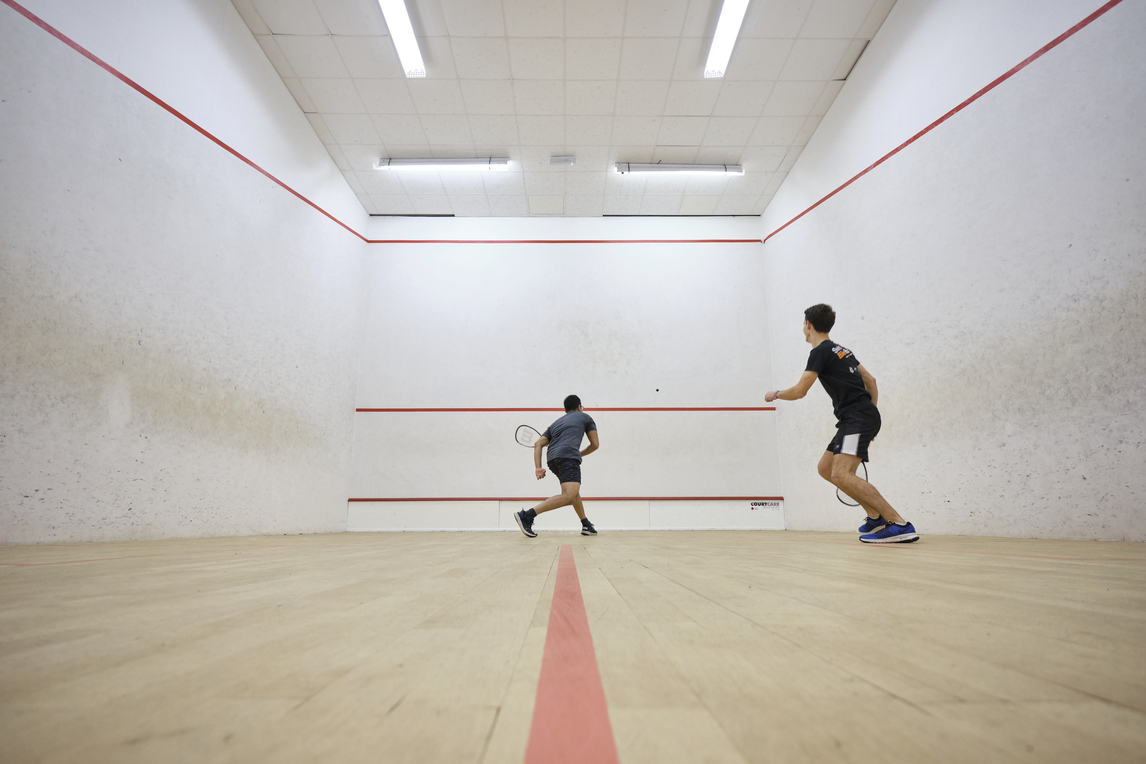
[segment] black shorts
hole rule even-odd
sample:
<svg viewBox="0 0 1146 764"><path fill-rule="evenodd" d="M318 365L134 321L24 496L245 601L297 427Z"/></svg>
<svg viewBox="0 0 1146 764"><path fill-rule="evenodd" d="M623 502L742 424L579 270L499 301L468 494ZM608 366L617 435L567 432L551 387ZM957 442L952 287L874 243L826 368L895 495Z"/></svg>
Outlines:
<svg viewBox="0 0 1146 764"><path fill-rule="evenodd" d="M881 419L877 409L873 408L852 412L845 412L837 424L837 433L827 447L827 451L836 454L845 454L857 456L864 462L869 461L868 450L869 444L877 435L881 427Z"/></svg>
<svg viewBox="0 0 1146 764"><path fill-rule="evenodd" d="M547 465L550 471L558 478L561 483L574 482L581 483L581 475L580 462L574 459L568 458L558 458L547 461Z"/></svg>

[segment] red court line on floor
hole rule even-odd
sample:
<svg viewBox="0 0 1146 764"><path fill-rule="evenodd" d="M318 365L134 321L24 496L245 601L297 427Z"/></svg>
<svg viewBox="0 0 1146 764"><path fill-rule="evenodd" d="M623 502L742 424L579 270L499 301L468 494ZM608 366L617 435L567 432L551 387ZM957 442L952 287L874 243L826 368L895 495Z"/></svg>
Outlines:
<svg viewBox="0 0 1146 764"><path fill-rule="evenodd" d="M563 412L562 408L355 408L356 413L446 413L469 412ZM776 411L776 406L767 407L607 407L585 408L585 412L720 412L743 411Z"/></svg>
<svg viewBox="0 0 1146 764"><path fill-rule="evenodd" d="M148 558L153 557L170 557L197 554L235 552L235 549L213 549L184 552L148 554L103 558L97 558L34 563L0 563L0 567L25 567L46 566L118 560ZM259 546L255 549L262 549L289 546L285 544ZM242 551L250 551L248 548Z"/></svg>
<svg viewBox="0 0 1146 764"><path fill-rule="evenodd" d="M1111 0L1107 3L1027 58L987 85L888 153L772 232L763 238L765 242L797 221L853 183L919 139L1048 52L1119 4L1123 0Z"/></svg>
<svg viewBox="0 0 1146 764"><path fill-rule="evenodd" d="M532 722L525 760L526 764L616 764L618 759L606 702L571 546L561 545L558 568Z"/></svg>
<svg viewBox="0 0 1146 764"><path fill-rule="evenodd" d="M784 502L784 496L581 496L583 502ZM445 496L436 498L387 497L381 498L347 498L346 502L540 502L549 496Z"/></svg>

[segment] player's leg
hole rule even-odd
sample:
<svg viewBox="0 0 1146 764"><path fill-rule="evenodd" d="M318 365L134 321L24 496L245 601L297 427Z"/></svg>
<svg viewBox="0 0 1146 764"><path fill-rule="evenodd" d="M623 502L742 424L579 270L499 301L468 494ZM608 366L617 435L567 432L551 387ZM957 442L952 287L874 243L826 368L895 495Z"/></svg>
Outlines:
<svg viewBox="0 0 1146 764"><path fill-rule="evenodd" d="M855 474L862 459L856 455L841 453L833 456L831 475L831 482L856 501L864 508L869 517L880 517L891 522L905 522L897 512L871 483L860 478Z"/></svg>
<svg viewBox="0 0 1146 764"><path fill-rule="evenodd" d="M572 505L580 520L584 521L586 517L582 500L578 494L572 501Z"/></svg>
<svg viewBox="0 0 1146 764"><path fill-rule="evenodd" d="M834 453L830 450L826 450L820 460L817 466L817 472L825 481L832 482L832 468Z"/></svg>
<svg viewBox="0 0 1146 764"><path fill-rule="evenodd" d="M582 527L581 534L586 536L597 535L597 531L593 525L588 519L585 513L583 504L579 494L573 502L573 506L581 522Z"/></svg>
<svg viewBox="0 0 1146 764"><path fill-rule="evenodd" d="M561 482L561 494L548 498L533 508L534 514L540 514L551 510L570 505L579 500L579 494L580 482Z"/></svg>

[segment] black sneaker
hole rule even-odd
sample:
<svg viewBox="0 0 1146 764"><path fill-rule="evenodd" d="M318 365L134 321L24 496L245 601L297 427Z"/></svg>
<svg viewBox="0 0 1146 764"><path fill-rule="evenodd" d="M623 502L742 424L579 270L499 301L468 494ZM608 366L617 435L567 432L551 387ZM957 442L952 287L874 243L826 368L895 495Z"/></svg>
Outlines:
<svg viewBox="0 0 1146 764"><path fill-rule="evenodd" d="M526 510L518 511L514 516L516 521L524 535L533 538L537 536L537 534L532 528L533 520L526 515Z"/></svg>
<svg viewBox="0 0 1146 764"><path fill-rule="evenodd" d="M590 521L587 518L582 520L582 524L581 535L585 536L598 535L596 530Z"/></svg>

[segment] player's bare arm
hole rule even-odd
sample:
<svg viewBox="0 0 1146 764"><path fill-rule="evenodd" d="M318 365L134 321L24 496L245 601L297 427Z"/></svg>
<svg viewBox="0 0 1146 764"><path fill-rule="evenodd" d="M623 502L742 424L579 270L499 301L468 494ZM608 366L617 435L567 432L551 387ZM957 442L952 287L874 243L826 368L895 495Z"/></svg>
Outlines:
<svg viewBox="0 0 1146 764"><path fill-rule="evenodd" d="M862 364L859 364L857 368L862 378L865 388L871 396L873 406L878 406L878 391L875 377L866 370Z"/></svg>
<svg viewBox="0 0 1146 764"><path fill-rule="evenodd" d="M803 398L818 378L818 373L810 371L804 371L799 381L792 387L782 390L766 392L765 402L771 402L777 399L793 401Z"/></svg>
<svg viewBox="0 0 1146 764"><path fill-rule="evenodd" d="M549 443L548 438L542 436L535 442L534 447L535 474L537 479L540 480L544 478L546 474L546 470L542 466L542 450Z"/></svg>
<svg viewBox="0 0 1146 764"><path fill-rule="evenodd" d="M586 432L586 435L589 441L590 445L586 448L580 451L582 457L594 452L599 448L599 439L598 432L594 430Z"/></svg>

